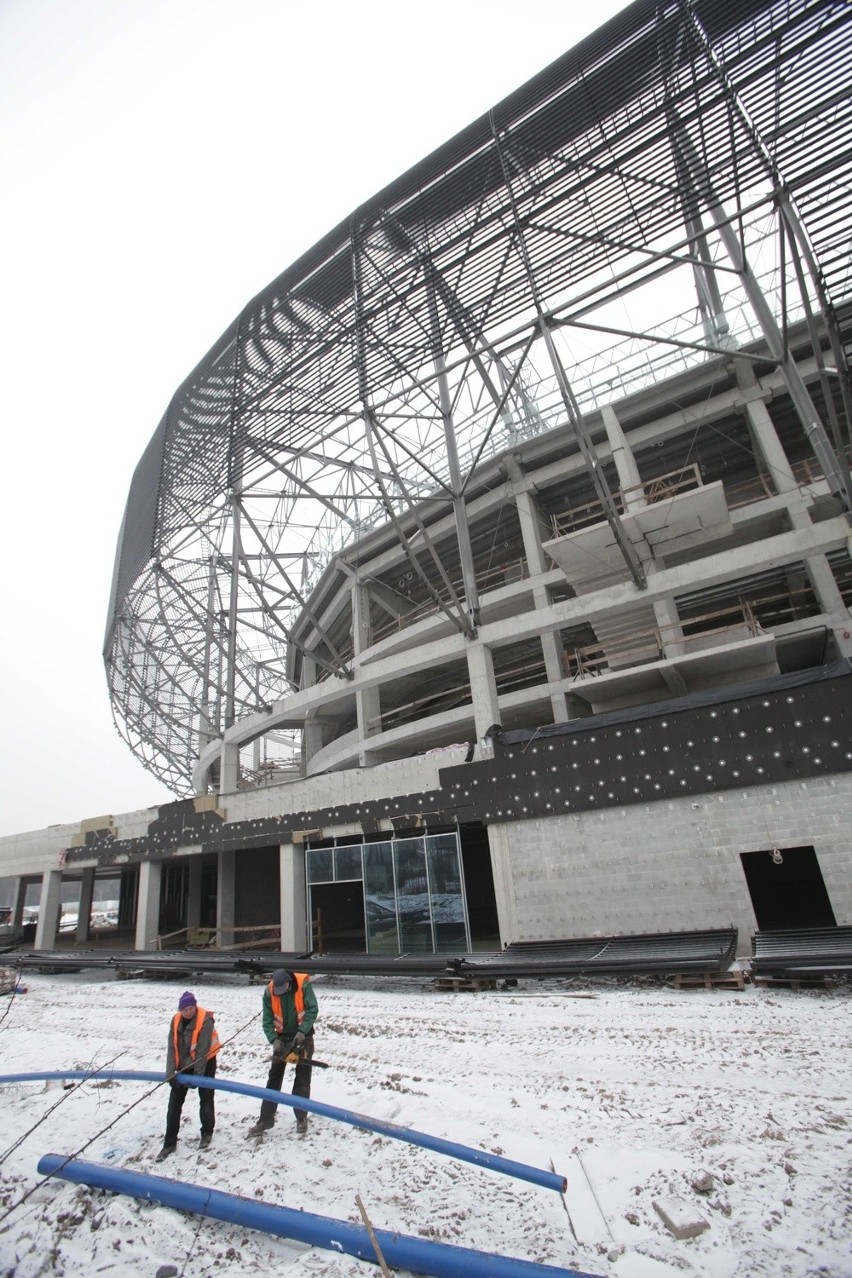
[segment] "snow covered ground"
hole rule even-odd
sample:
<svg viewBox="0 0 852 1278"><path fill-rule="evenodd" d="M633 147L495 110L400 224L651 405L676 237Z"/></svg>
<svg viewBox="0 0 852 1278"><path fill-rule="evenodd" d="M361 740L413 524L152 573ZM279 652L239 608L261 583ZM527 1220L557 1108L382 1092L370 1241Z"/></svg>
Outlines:
<svg viewBox="0 0 852 1278"><path fill-rule="evenodd" d="M526 981L512 989L470 994L438 993L428 982L327 977L314 982L320 1008L315 1054L333 1067L314 1071L313 1098L566 1175L566 1202L556 1193L326 1118L312 1117L308 1137L297 1137L291 1110L281 1107L278 1124L259 1147L244 1137L259 1108L253 1099L217 1093L217 1128L210 1150L199 1153L196 1097L189 1093L178 1152L162 1166L153 1161L162 1141L168 1089L143 1083L5 1084L0 1089L0 1276L142 1275L154 1278L163 1265L184 1278L229 1278L297 1266L301 1275L346 1278L379 1273L375 1266L350 1257L38 1175L37 1162L46 1151L174 1178L359 1224L358 1193L374 1227L615 1278L849 1278L852 1273L852 1127L850 1057L852 987L816 992L769 989L677 991L651 982ZM23 976L29 992L0 1000L0 1073L79 1068L163 1070L168 1021L186 984L216 1016L223 1047L219 1076L264 1085L269 1051L260 1029L261 988L238 977L142 983L85 973ZM655 1210L654 1201L710 1225L700 1236L678 1242Z"/></svg>

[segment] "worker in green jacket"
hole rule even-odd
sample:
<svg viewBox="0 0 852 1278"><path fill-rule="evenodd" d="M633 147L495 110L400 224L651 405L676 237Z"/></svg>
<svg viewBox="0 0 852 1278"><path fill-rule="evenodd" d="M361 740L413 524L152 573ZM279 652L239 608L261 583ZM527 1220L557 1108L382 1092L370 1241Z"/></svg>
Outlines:
<svg viewBox="0 0 852 1278"><path fill-rule="evenodd" d="M310 1098L312 1068L310 1063L314 1053L313 1027L318 1014L317 1001L308 975L284 969L275 970L263 994L262 1020L263 1030L274 1051L266 1085L268 1089L281 1090L287 1062L295 1065L292 1095ZM261 1105L260 1117L249 1131L249 1136L260 1137L273 1126L279 1106L273 1101L264 1100ZM303 1135L307 1132L308 1116L306 1110L294 1109L297 1133Z"/></svg>

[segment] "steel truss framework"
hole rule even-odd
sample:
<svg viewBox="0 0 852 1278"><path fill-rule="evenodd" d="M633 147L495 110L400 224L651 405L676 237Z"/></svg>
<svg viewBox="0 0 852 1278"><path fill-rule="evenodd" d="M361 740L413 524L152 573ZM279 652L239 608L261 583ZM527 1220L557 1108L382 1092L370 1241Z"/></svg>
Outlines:
<svg viewBox="0 0 852 1278"><path fill-rule="evenodd" d="M525 438L568 423L638 590L645 582L596 458L585 417L599 404L720 353L748 359L743 344L759 336L780 369L818 464L848 510L848 362L834 321L850 290L852 5L839 0L640 0L352 214L250 303L174 396L134 475L119 542L104 653L116 723L136 755L176 793L187 793L198 752L239 718L281 700L292 688L295 620L308 617L328 656L312 658L345 678L350 662L311 612L311 591L334 554L380 525L390 526L404 548L422 592L468 636L476 630L479 608L464 502L477 464ZM787 347L788 325L805 317L820 368L826 346L845 390L816 410ZM461 586L454 582L422 512L428 506L454 512Z"/></svg>

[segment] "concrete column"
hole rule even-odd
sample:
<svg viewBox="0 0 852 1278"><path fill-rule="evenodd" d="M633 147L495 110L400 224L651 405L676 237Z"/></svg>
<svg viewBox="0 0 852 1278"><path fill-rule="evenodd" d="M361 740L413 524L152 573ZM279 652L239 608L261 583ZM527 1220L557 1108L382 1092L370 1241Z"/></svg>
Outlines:
<svg viewBox="0 0 852 1278"><path fill-rule="evenodd" d="M852 633L850 622L850 610L845 603L826 555L817 554L804 557L804 563L808 578L819 603L820 611L830 619L833 628L836 648L840 655L846 657L852 656L852 638L846 640L843 634ZM803 508L791 507L788 512L792 528L801 529L813 526L808 512Z"/></svg>
<svg viewBox="0 0 852 1278"><path fill-rule="evenodd" d="M792 473L791 466L763 399L749 399L745 405L746 414L754 447L758 454L776 492L783 493L798 489L798 484ZM749 372L744 371L737 377L740 384L749 379ZM751 372L751 380L754 384L754 376Z"/></svg>
<svg viewBox="0 0 852 1278"><path fill-rule="evenodd" d="M219 792L223 795L236 792L238 788L239 768L239 747L223 742L221 755L220 782Z"/></svg>
<svg viewBox="0 0 852 1278"><path fill-rule="evenodd" d="M359 743L359 766L367 766L376 761L368 746L368 738L381 732L381 710L379 688L356 691L356 712ZM351 590L352 624L353 647L356 658L370 646L371 639L369 594L365 588L353 578Z"/></svg>
<svg viewBox="0 0 852 1278"><path fill-rule="evenodd" d="M217 904L217 944L220 946L232 944L234 939L233 929L235 925L235 901L236 855L235 850L227 850L218 853Z"/></svg>
<svg viewBox="0 0 852 1278"><path fill-rule="evenodd" d="M306 769L315 755L322 749L323 743L322 724L309 712L306 718L302 736L303 748L303 762ZM317 662L309 656L303 656L301 685L303 689L313 687L317 681Z"/></svg>
<svg viewBox="0 0 852 1278"><path fill-rule="evenodd" d="M62 873L58 869L43 873L35 940L36 950L55 948L56 933L58 928L61 894Z"/></svg>
<svg viewBox="0 0 852 1278"><path fill-rule="evenodd" d="M751 437L774 487L778 493L795 493L800 489L763 398L747 400L745 406ZM833 623L838 651L845 656L852 656L852 640L844 640L843 635L849 628L850 613L843 599L826 556L821 554L805 558L807 573L820 605L820 609ZM803 502L788 507L791 526L797 529L808 527L812 522ZM757 382L753 370L746 366L738 368L738 381L745 391L757 387Z"/></svg>
<svg viewBox="0 0 852 1278"><path fill-rule="evenodd" d="M635 458L614 409L609 404L601 408L602 419L612 451L612 458L615 464L620 488L624 494L625 508L628 510L646 505L646 500L641 485L642 481Z"/></svg>
<svg viewBox="0 0 852 1278"><path fill-rule="evenodd" d="M324 747L322 723L315 716L315 712L309 711L305 719L302 738L303 744L303 758L305 769L309 767L311 760Z"/></svg>
<svg viewBox="0 0 852 1278"><path fill-rule="evenodd" d="M663 655L667 658L671 658L682 654L686 651L679 617L674 599L670 597L655 600L653 606L656 624L661 632ZM652 566L649 564L649 580L653 575Z"/></svg>
<svg viewBox="0 0 852 1278"><path fill-rule="evenodd" d="M76 940L81 943L90 940L91 913L95 881L95 867L90 867L83 870L78 910L78 922L76 932Z"/></svg>
<svg viewBox="0 0 852 1278"><path fill-rule="evenodd" d="M503 823L490 825L487 827L501 946L520 939L517 915L517 910L511 864L507 826Z"/></svg>
<svg viewBox="0 0 852 1278"><path fill-rule="evenodd" d="M196 929L200 926L201 908L202 859L198 854L190 859L188 869L187 900L187 912L186 923L187 929Z"/></svg>
<svg viewBox="0 0 852 1278"><path fill-rule="evenodd" d="M305 864L306 856L304 844L280 844L280 895L281 951L300 951L310 949L312 944L309 921L307 917L307 898Z"/></svg>
<svg viewBox="0 0 852 1278"><path fill-rule="evenodd" d="M501 723L498 698L491 651L477 639L466 644L466 653L476 737L481 743L489 727Z"/></svg>
<svg viewBox="0 0 852 1278"><path fill-rule="evenodd" d="M821 554L806 558L805 563L808 575L819 602L821 611L837 619L839 624L848 625L850 612L844 601L830 565L825 555Z"/></svg>
<svg viewBox="0 0 852 1278"><path fill-rule="evenodd" d="M541 520L531 493L525 489L518 489L514 494L522 535L525 556L531 576L536 576L550 570L542 547ZM552 684L557 683L563 678L562 647L558 632L548 630L540 639L547 680ZM550 699L554 723L567 722L570 716L564 692L551 693ZM533 600L536 608L547 608L551 603L545 586L533 586Z"/></svg>
<svg viewBox="0 0 852 1278"><path fill-rule="evenodd" d="M142 951L156 949L159 925L160 896L162 872L162 862L145 861L140 864L139 873L136 916L135 949Z"/></svg>
<svg viewBox="0 0 852 1278"><path fill-rule="evenodd" d="M23 920L23 915L27 891L27 880L23 877L19 877L17 880L13 902L13 910L11 922L16 927L21 927Z"/></svg>
<svg viewBox="0 0 852 1278"><path fill-rule="evenodd" d="M531 577L549 571L551 566L542 548L541 518L532 495L527 489L518 487L513 492L513 498L517 509L526 559ZM515 467L519 477L523 475L519 467Z"/></svg>

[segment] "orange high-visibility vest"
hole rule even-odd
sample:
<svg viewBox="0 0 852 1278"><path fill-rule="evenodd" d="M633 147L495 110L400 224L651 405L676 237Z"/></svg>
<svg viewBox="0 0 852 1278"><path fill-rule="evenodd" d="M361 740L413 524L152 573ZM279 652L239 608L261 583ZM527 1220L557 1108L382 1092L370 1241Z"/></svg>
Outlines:
<svg viewBox="0 0 852 1278"><path fill-rule="evenodd" d="M191 1061L195 1061L198 1038L206 1016L210 1014L200 1006L196 1010L195 1025L190 1044L189 1052ZM172 1022L173 1043L175 1066L176 1072L179 1072L180 1063L178 1035L179 1024L184 1019L178 1011L174 1016ZM217 1031L214 1024L212 1030L210 1050L207 1059L214 1057L220 1049L220 1043Z"/></svg>
<svg viewBox="0 0 852 1278"><path fill-rule="evenodd" d="M296 987L294 995L294 1005L297 1017L297 1022L300 1026L304 1018L305 1010L303 988L310 978L308 974L294 972ZM273 1018L276 1034L281 1035L284 1031L284 1018L281 997L275 994L272 980L268 987Z"/></svg>

